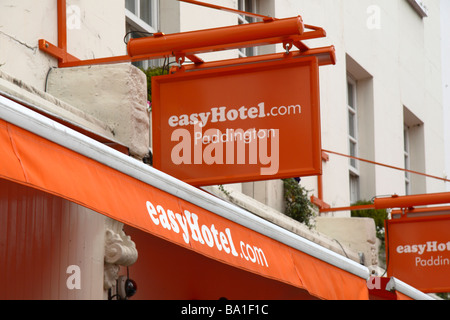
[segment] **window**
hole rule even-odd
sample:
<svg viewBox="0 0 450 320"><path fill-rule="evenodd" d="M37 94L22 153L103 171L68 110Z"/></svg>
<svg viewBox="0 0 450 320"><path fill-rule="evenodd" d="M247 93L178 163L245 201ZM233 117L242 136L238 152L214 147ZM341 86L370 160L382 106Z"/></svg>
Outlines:
<svg viewBox="0 0 450 320"><path fill-rule="evenodd" d="M139 31L153 33L157 32L158 28L158 1L154 0L126 0L125 3L127 24L131 27L138 30L132 30L135 31Z"/></svg>
<svg viewBox="0 0 450 320"><path fill-rule="evenodd" d="M409 127L405 124L404 131L404 167L406 170L410 170L410 138ZM405 194L407 195L411 194L411 180L410 173L406 171L405 172Z"/></svg>
<svg viewBox="0 0 450 320"><path fill-rule="evenodd" d="M403 106L404 127L403 134L403 141L404 169L420 172L426 172L425 162L425 144L424 125L423 121L419 118L410 110L407 107ZM426 193L426 178L421 175L416 175L405 171L405 194L415 194Z"/></svg>
<svg viewBox="0 0 450 320"><path fill-rule="evenodd" d="M349 77L347 84L348 96L347 94L348 100L347 108L348 110L348 127L349 149L349 155L353 157L358 157L358 124L357 115L356 92L356 83ZM358 161L355 159L350 159L350 167L357 175L358 171Z"/></svg>
<svg viewBox="0 0 450 320"><path fill-rule="evenodd" d="M346 112L347 122L347 131L348 154L354 157L371 160L375 159L375 118L374 87L372 75L359 63L349 55L346 55L346 62L347 78L346 76L347 104ZM350 193L352 203L365 199L370 199L377 193L376 186L376 167L361 161L354 159L350 159L348 164L350 179Z"/></svg>
<svg viewBox="0 0 450 320"><path fill-rule="evenodd" d="M350 77L348 77L347 84L347 99L348 121L348 135L349 151L349 155L353 157L358 157L358 126L357 103L357 99L356 82ZM350 158L349 162L350 194L350 199L352 203L358 201L360 196L359 175L359 164L356 159Z"/></svg>
<svg viewBox="0 0 450 320"><path fill-rule="evenodd" d="M238 10L247 12L252 13L256 13L257 9L256 2L256 0L238 0ZM239 49L239 54L241 57L245 57L254 56L257 54L257 48L255 47L251 47L247 48L243 48ZM238 19L239 24L253 23L256 19L255 18L241 15L240 16L239 14Z"/></svg>
<svg viewBox="0 0 450 320"><path fill-rule="evenodd" d="M154 33L158 32L159 16L159 5L158 0L125 0L125 8L127 41L131 38L135 38L148 36ZM156 64L152 59L151 61L141 61L132 64L145 69Z"/></svg>
<svg viewBox="0 0 450 320"><path fill-rule="evenodd" d="M360 187L359 176L351 172L349 177L350 195L350 201L352 204L360 200Z"/></svg>

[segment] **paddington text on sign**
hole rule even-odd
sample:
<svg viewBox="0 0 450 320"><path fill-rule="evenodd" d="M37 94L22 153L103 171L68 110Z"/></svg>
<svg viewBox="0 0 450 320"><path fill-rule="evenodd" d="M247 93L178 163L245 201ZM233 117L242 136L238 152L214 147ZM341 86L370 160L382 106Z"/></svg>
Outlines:
<svg viewBox="0 0 450 320"><path fill-rule="evenodd" d="M419 254L415 258L415 266L418 267L436 266L445 265L450 265L450 259L442 256L432 256L429 258L423 258L421 257L423 254L432 252L437 254L450 251L450 241L446 242L446 243L434 241L429 241L423 244L402 245L396 246L396 252L399 254Z"/></svg>

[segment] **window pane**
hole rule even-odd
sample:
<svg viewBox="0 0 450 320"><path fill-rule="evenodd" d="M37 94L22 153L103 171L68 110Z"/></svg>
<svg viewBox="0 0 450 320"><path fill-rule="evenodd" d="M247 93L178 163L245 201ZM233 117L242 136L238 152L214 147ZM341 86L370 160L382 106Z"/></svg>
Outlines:
<svg viewBox="0 0 450 320"><path fill-rule="evenodd" d="M408 170L409 170L409 161L408 157L405 156L404 161L405 169ZM409 180L410 177L410 173L407 171L403 172L405 173L405 178Z"/></svg>
<svg viewBox="0 0 450 320"><path fill-rule="evenodd" d="M253 8L253 0L246 0L245 3L246 1L245 7L245 11L250 12L252 12L253 13L255 8Z"/></svg>
<svg viewBox="0 0 450 320"><path fill-rule="evenodd" d="M357 157L357 146L355 142L350 141L350 156L355 157ZM357 168L357 160L352 158L350 158L350 164L352 167Z"/></svg>
<svg viewBox="0 0 450 320"><path fill-rule="evenodd" d="M356 127L355 114L353 112L349 112L349 135L352 137L356 139Z"/></svg>
<svg viewBox="0 0 450 320"><path fill-rule="evenodd" d="M406 127L404 130L404 149L405 153L409 153L409 131Z"/></svg>
<svg viewBox="0 0 450 320"><path fill-rule="evenodd" d="M136 13L135 0L126 0L125 3L125 8L134 13Z"/></svg>
<svg viewBox="0 0 450 320"><path fill-rule="evenodd" d="M253 4L253 0L239 0L238 3L238 10L243 11L254 13L255 13L254 11L255 9Z"/></svg>
<svg viewBox="0 0 450 320"><path fill-rule="evenodd" d="M410 161L409 156L406 152L404 155L404 167L406 170L410 170ZM405 171L405 178L409 180L410 177L410 173L407 171Z"/></svg>
<svg viewBox="0 0 450 320"><path fill-rule="evenodd" d="M252 13L256 13L256 8L254 0L238 0L238 10L247 12ZM247 48L241 48L239 49L242 54L247 57L254 56L257 54L256 48L254 47L249 47ZM238 21L239 24L250 23L252 23L256 21L256 19L245 15L240 15Z"/></svg>
<svg viewBox="0 0 450 320"><path fill-rule="evenodd" d="M359 189L359 177L355 175L351 174L350 175L350 199L351 203L355 203L356 201L360 200Z"/></svg>
<svg viewBox="0 0 450 320"><path fill-rule="evenodd" d="M355 108L354 93L354 85L352 83L348 83L347 90L348 88L348 105L353 108Z"/></svg>
<svg viewBox="0 0 450 320"><path fill-rule="evenodd" d="M140 18L144 21L149 25L152 26L152 21L151 16L152 18L151 11L151 0L140 0Z"/></svg>
<svg viewBox="0 0 450 320"><path fill-rule="evenodd" d="M256 13L256 9L254 4L254 0L239 0L238 3L238 10L247 12L252 13ZM247 16L242 16L243 19L249 23L255 22L255 18L254 18Z"/></svg>

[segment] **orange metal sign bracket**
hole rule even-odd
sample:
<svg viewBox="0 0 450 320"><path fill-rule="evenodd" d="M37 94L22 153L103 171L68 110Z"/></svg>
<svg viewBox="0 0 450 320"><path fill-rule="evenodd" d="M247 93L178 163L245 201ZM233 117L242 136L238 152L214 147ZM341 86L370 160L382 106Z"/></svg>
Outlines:
<svg viewBox="0 0 450 320"><path fill-rule="evenodd" d="M319 177L319 197L311 197L312 203L319 207L319 211L322 213L355 210L384 209L395 208L408 209L417 206L433 205L437 204L450 203L450 192L444 193L403 196L393 195L389 197L379 198L375 198L374 204L355 206L340 207L332 208L327 204L323 200L321 177ZM416 174L446 182L450 182L448 179L423 173L393 166L357 157L347 155L333 151L323 149L322 152L333 154L384 167Z"/></svg>
<svg viewBox="0 0 450 320"><path fill-rule="evenodd" d="M418 206L422 206L444 204L450 203L450 192L445 192L441 193L422 194L402 196L394 195L387 197L383 197L375 198L372 204L365 205L353 206L334 208L321 208L320 213L341 211L358 210L383 209L391 209L398 208L408 210L411 212Z"/></svg>
<svg viewBox="0 0 450 320"><path fill-rule="evenodd" d="M447 214L447 216L450 212L450 206L444 206L440 207L432 206L433 207L415 208L413 208L415 207L398 210L393 210L390 215L394 218L406 218L419 216L427 216L431 215L434 216Z"/></svg>
<svg viewBox="0 0 450 320"><path fill-rule="evenodd" d="M66 0L57 0L58 42L57 46L43 39L39 39L39 49L58 59L58 67L73 67L87 65L130 62L170 57L175 57L183 62L185 57L198 66L204 62L196 54L205 52L216 51L270 44L282 43L287 51L294 46L307 55L323 55L323 51L316 51L307 47L302 41L327 36L323 28L303 24L301 17L284 19L278 19L213 5L203 3L198 1L182 0L190 3L260 18L264 21L241 25L173 34L167 35L160 32L148 37L130 40L127 47L128 51L127 55L84 60L79 59L67 52ZM326 63L334 63L334 47L330 57ZM169 42L172 44L161 48L161 44Z"/></svg>
<svg viewBox="0 0 450 320"><path fill-rule="evenodd" d="M203 2L195 0L179 0L177 1L193 4L202 6L223 11L228 12L234 13L260 19L264 21L271 21L276 20L276 18L268 16L252 13L230 8L224 7L217 5ZM308 38L303 38L303 40L322 37L326 36L326 33L324 29L319 27L314 26L305 24L305 28L313 31L308 32ZM294 45L302 51L303 48L308 48L300 41L294 41Z"/></svg>

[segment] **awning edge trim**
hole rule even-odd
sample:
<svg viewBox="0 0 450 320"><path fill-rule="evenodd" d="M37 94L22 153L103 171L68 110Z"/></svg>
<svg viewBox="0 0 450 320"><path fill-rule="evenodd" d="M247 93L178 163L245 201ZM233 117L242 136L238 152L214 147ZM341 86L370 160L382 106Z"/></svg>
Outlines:
<svg viewBox="0 0 450 320"><path fill-rule="evenodd" d="M289 246L366 280L371 276L368 268L300 236L267 221L241 208L226 202L192 186L172 177L118 151L108 147L88 137L31 110L7 98L0 96L0 118L57 144L96 161L170 194L207 210L227 219Z"/></svg>

